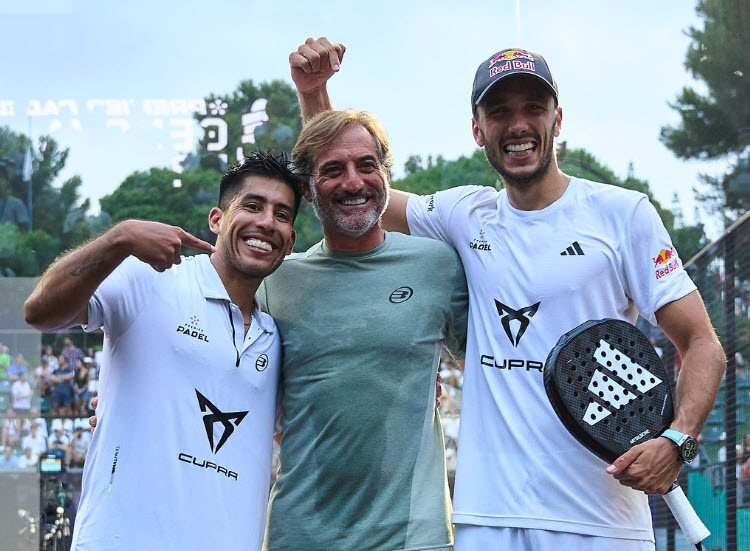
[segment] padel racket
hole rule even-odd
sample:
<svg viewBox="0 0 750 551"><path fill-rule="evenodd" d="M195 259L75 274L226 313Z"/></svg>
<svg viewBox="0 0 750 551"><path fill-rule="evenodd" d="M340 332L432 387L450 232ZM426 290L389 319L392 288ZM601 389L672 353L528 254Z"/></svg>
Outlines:
<svg viewBox="0 0 750 551"><path fill-rule="evenodd" d="M674 416L672 391L669 379L659 357L647 338L633 325L622 320L605 319L586 322L562 336L547 358L544 369L545 390L556 413L569 432L585 447L604 461L611 463L634 445L659 436L672 423ZM710 534L693 509L676 481L669 492L663 496L687 540L701 550L700 542Z"/></svg>

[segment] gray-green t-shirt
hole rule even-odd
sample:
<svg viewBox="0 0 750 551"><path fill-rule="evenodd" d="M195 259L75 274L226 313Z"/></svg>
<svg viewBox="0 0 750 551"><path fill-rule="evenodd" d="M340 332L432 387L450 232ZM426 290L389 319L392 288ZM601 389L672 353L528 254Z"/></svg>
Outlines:
<svg viewBox="0 0 750 551"><path fill-rule="evenodd" d="M266 544L269 551L436 550L449 549L452 539L441 426L435 407L435 380L442 343L455 354L464 355L468 295L463 268L454 249L438 241L388 232L383 244L369 252L349 254L336 252L319 243L305 253L290 256L264 283L259 292L265 310L275 318L282 338L283 354L282 374L284 419L278 480L271 494Z"/></svg>

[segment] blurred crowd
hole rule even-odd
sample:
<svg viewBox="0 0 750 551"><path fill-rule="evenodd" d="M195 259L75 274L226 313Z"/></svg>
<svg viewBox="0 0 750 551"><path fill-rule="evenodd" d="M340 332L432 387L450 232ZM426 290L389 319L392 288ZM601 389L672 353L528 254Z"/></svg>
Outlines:
<svg viewBox="0 0 750 551"><path fill-rule="evenodd" d="M67 467L75 469L83 466L91 439L88 418L93 412L89 410L90 399L96 396L99 370L93 348L89 348L85 353L74 345L70 338L65 338L61 349L56 354L50 346L43 348L38 367L30 368L23 354L13 354L0 342L0 415L2 422L0 437L0 471L23 469L38 470L39 459L51 450L59 450Z"/></svg>

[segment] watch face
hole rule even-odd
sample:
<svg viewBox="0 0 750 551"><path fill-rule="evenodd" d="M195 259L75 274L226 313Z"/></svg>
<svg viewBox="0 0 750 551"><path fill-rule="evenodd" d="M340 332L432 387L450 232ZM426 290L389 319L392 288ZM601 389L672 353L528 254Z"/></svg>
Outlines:
<svg viewBox="0 0 750 551"><path fill-rule="evenodd" d="M686 440L683 444L681 449L681 453L683 461L690 462L697 456L698 452L698 443L695 439L691 437Z"/></svg>

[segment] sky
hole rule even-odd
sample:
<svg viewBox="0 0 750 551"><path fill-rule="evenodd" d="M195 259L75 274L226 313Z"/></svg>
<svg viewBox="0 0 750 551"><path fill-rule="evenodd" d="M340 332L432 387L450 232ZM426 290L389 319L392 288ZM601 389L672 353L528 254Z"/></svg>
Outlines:
<svg viewBox="0 0 750 551"><path fill-rule="evenodd" d="M660 127L680 121L669 105L684 85L704 89L684 68L689 26L703 27L692 0L633 0L629 2L513 0L455 2L399 1L255 2L238 0L105 3L87 0L0 0L0 48L4 52L0 84L0 125L37 137L48 133L71 152L60 181L77 174L83 179L82 195L92 199L92 211L99 211L98 198L112 192L132 171L170 165L179 148L195 145L201 129L194 124L186 125L185 103L172 102L169 113L160 113L158 100L199 100L212 93L231 93L241 80L268 81L281 78L291 83L287 56L308 37L324 36L347 47L341 71L330 80L329 89L334 108L357 107L375 112L386 125L394 157L394 178L403 175L403 164L411 154L442 156L450 161L477 149L471 134L470 91L475 70L482 61L501 48L519 46L544 55L558 83L563 120L561 137L569 147L584 147L623 178L632 162L635 176L648 180L656 199L671 209L675 193L687 223L705 222L712 238L720 232L706 213L695 213L694 187L700 187L699 173L721 174L727 161L704 162L679 160L659 142ZM29 118L28 111L44 113Z"/></svg>

